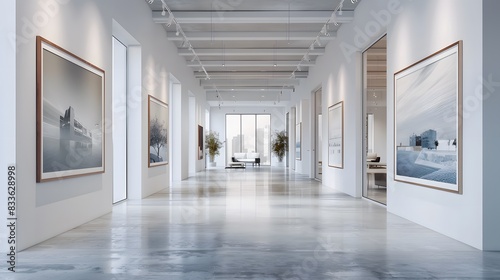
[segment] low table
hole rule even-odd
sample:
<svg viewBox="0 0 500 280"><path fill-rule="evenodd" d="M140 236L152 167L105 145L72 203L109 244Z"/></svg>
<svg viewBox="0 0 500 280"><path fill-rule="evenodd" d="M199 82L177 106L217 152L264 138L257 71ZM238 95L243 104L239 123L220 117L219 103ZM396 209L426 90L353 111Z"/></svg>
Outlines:
<svg viewBox="0 0 500 280"><path fill-rule="evenodd" d="M245 163L243 162L229 162L227 167L225 168L246 168Z"/></svg>

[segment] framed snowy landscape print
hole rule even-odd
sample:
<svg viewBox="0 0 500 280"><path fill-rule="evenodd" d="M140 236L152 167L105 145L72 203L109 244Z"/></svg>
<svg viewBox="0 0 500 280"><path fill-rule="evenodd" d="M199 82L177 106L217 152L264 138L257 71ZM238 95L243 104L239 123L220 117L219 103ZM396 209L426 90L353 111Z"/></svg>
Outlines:
<svg viewBox="0 0 500 280"><path fill-rule="evenodd" d="M395 180L399 181L461 194L462 190L462 70L462 41L459 41L394 74L395 126Z"/></svg>

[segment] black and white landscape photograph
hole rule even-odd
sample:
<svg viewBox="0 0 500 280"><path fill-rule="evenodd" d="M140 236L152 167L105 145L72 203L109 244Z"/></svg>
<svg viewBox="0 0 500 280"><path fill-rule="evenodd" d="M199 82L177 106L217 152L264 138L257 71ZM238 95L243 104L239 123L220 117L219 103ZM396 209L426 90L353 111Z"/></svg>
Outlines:
<svg viewBox="0 0 500 280"><path fill-rule="evenodd" d="M395 104L396 108L395 121L395 155L396 159L395 180L456 192L460 191L459 184L459 147L461 138L459 134L459 83L460 78L459 45L455 44L451 47L442 51L411 67L395 74Z"/></svg>
<svg viewBox="0 0 500 280"><path fill-rule="evenodd" d="M148 166L151 167L168 164L168 105L165 103L149 95L149 133L148 131L149 139L149 162Z"/></svg>
<svg viewBox="0 0 500 280"><path fill-rule="evenodd" d="M39 130L39 152L38 181L57 179L70 176L76 176L91 173L103 172L104 168L103 133L103 124L104 108L103 104L104 90L104 72L54 45L40 38L39 43L40 64L38 68L41 85L38 95L39 111L38 118L41 118Z"/></svg>

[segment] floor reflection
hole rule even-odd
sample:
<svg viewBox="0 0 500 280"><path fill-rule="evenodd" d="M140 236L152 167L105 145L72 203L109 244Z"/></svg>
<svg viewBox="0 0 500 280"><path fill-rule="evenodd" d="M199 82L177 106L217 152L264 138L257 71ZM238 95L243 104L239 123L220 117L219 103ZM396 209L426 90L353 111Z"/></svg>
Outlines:
<svg viewBox="0 0 500 280"><path fill-rule="evenodd" d="M396 216L387 213L385 208L362 199L353 198L325 187L315 180L278 168L261 167L242 170L209 170L143 200L125 202L114 207L113 212L19 253L19 261L16 274L0 273L0 279L170 279L374 279L405 278L409 279L466 278L494 278L500 276L500 254L482 252Z"/></svg>

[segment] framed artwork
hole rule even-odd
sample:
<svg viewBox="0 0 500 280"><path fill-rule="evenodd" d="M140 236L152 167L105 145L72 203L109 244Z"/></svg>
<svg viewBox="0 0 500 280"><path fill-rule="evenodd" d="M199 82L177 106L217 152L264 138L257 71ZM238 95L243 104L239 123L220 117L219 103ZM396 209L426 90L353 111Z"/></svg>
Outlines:
<svg viewBox="0 0 500 280"><path fill-rule="evenodd" d="M459 41L394 74L395 110L395 180L456 193L462 193L462 62L462 41Z"/></svg>
<svg viewBox="0 0 500 280"><path fill-rule="evenodd" d="M148 132L149 160L148 167L153 167L168 164L168 128L169 118L168 105L160 100L150 95L148 97Z"/></svg>
<svg viewBox="0 0 500 280"><path fill-rule="evenodd" d="M301 123L298 123L296 126L296 134L295 141L296 139L295 150L295 156L296 160L301 160Z"/></svg>
<svg viewBox="0 0 500 280"><path fill-rule="evenodd" d="M343 169L343 151L344 147L343 132L343 100L333 105L328 108L328 166Z"/></svg>
<svg viewBox="0 0 500 280"><path fill-rule="evenodd" d="M103 173L105 169L104 132L105 98L105 72L101 69L42 37L36 36L36 95L37 119L36 123L37 131L36 143L37 147L36 164L36 181L41 182L85 175Z"/></svg>
<svg viewBox="0 0 500 280"><path fill-rule="evenodd" d="M202 126L198 125L198 149L197 153L198 155L198 160L202 160L204 157L204 152L203 145L204 129Z"/></svg>

